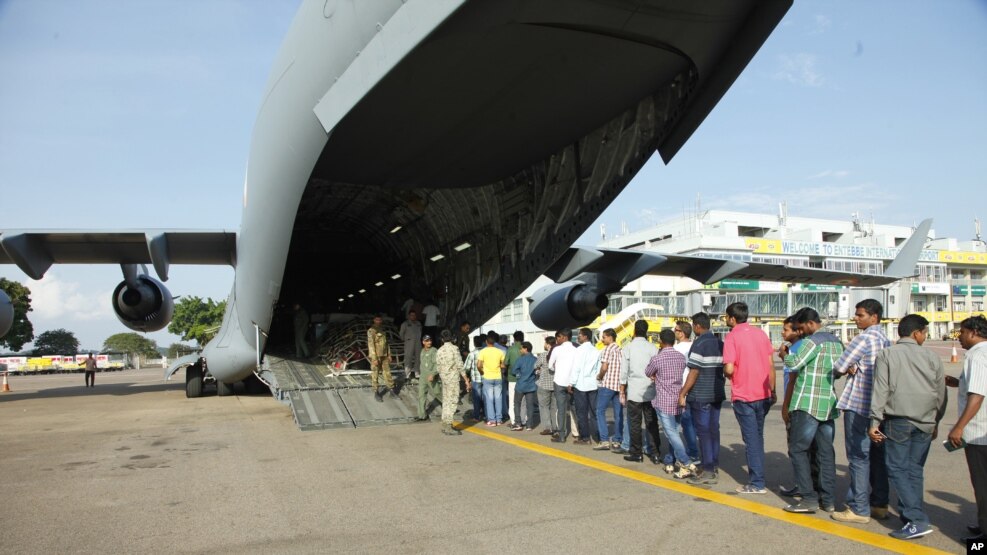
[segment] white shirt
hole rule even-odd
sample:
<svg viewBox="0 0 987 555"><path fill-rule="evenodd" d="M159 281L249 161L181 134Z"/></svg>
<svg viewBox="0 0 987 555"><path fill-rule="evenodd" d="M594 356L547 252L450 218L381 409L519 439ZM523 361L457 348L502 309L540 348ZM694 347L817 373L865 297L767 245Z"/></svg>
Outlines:
<svg viewBox="0 0 987 555"><path fill-rule="evenodd" d="M424 325L426 327L435 327L437 324L437 319L440 313L438 307L434 305L428 305L422 310L422 314L425 316Z"/></svg>
<svg viewBox="0 0 987 555"><path fill-rule="evenodd" d="M969 393L987 396L987 341L982 341L967 351L962 372L959 379L958 406L958 414L962 415L966 407ZM962 437L966 443L976 445L987 445L987 402L985 402L965 427Z"/></svg>
<svg viewBox="0 0 987 555"><path fill-rule="evenodd" d="M673 348L680 353L684 355L687 362L692 345L692 341L683 341L675 344ZM683 368L683 385L686 381L689 373L689 369L687 365Z"/></svg>
<svg viewBox="0 0 987 555"><path fill-rule="evenodd" d="M569 385L576 354L576 348L570 341L566 341L552 349L548 366L554 370L554 376L553 380L555 384L561 387L566 387Z"/></svg>
<svg viewBox="0 0 987 555"><path fill-rule="evenodd" d="M577 347L572 371L569 382L573 386L580 391L594 391L598 389L595 370L600 357L600 352L592 342L588 341L581 344Z"/></svg>

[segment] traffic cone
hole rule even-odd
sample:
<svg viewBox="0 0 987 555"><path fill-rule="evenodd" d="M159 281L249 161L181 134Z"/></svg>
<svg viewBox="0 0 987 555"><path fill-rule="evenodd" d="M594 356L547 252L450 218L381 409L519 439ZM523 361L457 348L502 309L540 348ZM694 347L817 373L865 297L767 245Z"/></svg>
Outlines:
<svg viewBox="0 0 987 555"><path fill-rule="evenodd" d="M952 348L952 351L950 361L952 363L957 363L958 361L958 355L957 350L955 344Z"/></svg>
<svg viewBox="0 0 987 555"><path fill-rule="evenodd" d="M2 385L2 392L9 392L11 391L7 378L7 374L5 371L4 373Z"/></svg>

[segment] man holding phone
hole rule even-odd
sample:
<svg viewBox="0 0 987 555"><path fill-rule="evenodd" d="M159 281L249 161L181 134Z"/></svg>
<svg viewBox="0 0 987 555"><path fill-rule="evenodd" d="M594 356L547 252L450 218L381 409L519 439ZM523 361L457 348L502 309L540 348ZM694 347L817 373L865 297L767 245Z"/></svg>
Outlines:
<svg viewBox="0 0 987 555"><path fill-rule="evenodd" d="M900 517L906 522L901 529L890 532L891 537L904 540L917 538L930 534L933 530L923 506L924 482L924 466L931 442L937 435L937 427L944 414L947 404L944 366L938 355L922 346L928 335L928 320L916 314L910 314L901 319L898 328L899 342L879 352L875 361L870 417L871 421L868 433L871 440L885 446L886 465L891 484L897 492ZM883 422L884 432L879 429Z"/></svg>

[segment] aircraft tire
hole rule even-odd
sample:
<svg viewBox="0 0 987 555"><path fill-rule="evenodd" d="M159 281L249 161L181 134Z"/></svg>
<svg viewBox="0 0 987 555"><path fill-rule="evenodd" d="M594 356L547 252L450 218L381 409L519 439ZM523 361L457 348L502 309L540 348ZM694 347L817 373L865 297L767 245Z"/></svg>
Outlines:
<svg viewBox="0 0 987 555"><path fill-rule="evenodd" d="M197 364L186 368L186 398L197 398L202 396L202 389L203 375L201 366Z"/></svg>
<svg viewBox="0 0 987 555"><path fill-rule="evenodd" d="M270 393L269 388L254 375L251 375L242 381L246 392L251 395L268 394Z"/></svg>
<svg viewBox="0 0 987 555"><path fill-rule="evenodd" d="M226 396L230 396L234 393L233 389L233 385L229 385L219 380L216 380L217 390L217 395L221 397Z"/></svg>

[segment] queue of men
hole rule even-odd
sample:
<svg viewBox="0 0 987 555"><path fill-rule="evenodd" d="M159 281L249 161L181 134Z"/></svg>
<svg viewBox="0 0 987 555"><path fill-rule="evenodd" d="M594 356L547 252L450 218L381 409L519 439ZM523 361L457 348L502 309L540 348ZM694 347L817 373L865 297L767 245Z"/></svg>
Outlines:
<svg viewBox="0 0 987 555"><path fill-rule="evenodd" d="M509 349L506 337L493 332L474 338L472 351L462 336L455 344L449 330L442 331L443 348L434 350L430 336L423 337L419 363L405 366L419 370L419 419L426 420L426 399L442 400L443 433L459 435L452 422L459 400L461 379L473 396L473 418L493 427L509 423L506 395L509 375L516 378L513 431L532 430L540 424L553 443L566 443L572 435L576 444L613 452L631 463L648 459L676 478L701 487L718 484L721 410L729 380L731 404L744 443L748 477L735 491L742 495L766 494L764 422L777 399L773 356L784 361L781 416L785 424L794 485L779 492L793 500L782 509L795 513L828 512L835 521L863 524L889 516L890 488L896 490L901 528L889 533L896 539L917 539L933 531L923 503L925 461L946 409L946 386L959 388L959 419L946 438L947 449L964 449L977 503L977 522L968 527L974 539L983 540L987 524L987 409L982 402L987 390L987 322L981 315L961 322L960 343L969 352L960 378L947 377L940 356L922 346L928 334L928 321L914 313L899 320L897 341L893 345L882 330L883 306L873 298L858 302L853 319L860 332L846 346L824 328L818 312L805 307L784 320L783 345L776 354L766 333L748 324L748 306L740 302L729 305L723 318L730 331L722 341L712 333L710 316L702 312L658 334L659 347L649 341L647 321L634 322L634 338L621 349L611 328L602 331L603 350L596 349L590 329L579 328L576 346L568 329L545 338L544 352L537 356L520 331ZM836 511L836 458L833 439L841 416L849 481L843 510ZM393 393L392 380L379 344L372 348L372 381L379 401L386 389L377 389L379 371ZM661 429L670 447L661 457ZM836 394L835 381L846 378L841 394ZM373 327L368 333L373 346L376 335ZM441 376L441 394L434 380Z"/></svg>

